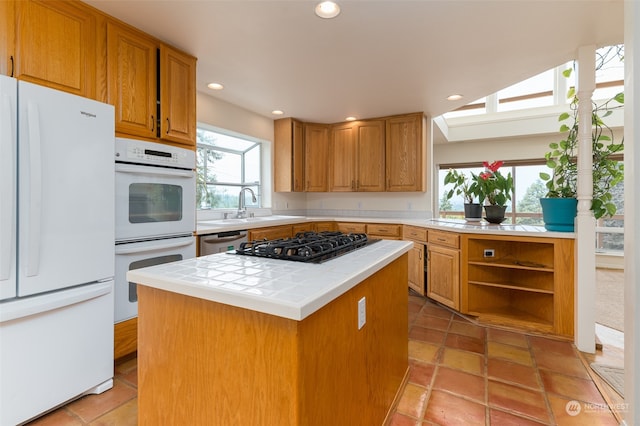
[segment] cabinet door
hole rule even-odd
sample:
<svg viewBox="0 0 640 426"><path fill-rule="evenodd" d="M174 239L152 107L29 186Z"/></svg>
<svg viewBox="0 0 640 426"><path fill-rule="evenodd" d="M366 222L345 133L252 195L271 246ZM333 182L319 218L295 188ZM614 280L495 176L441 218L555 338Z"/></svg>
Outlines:
<svg viewBox="0 0 640 426"><path fill-rule="evenodd" d="M410 114L412 115L394 117L386 120L386 165L387 191L424 191L423 167L424 167L422 143L422 114Z"/></svg>
<svg viewBox="0 0 640 426"><path fill-rule="evenodd" d="M96 93L96 12L85 6L81 2L24 0L15 2L17 18L17 27L14 76L20 79L89 98L95 99Z"/></svg>
<svg viewBox="0 0 640 426"><path fill-rule="evenodd" d="M408 253L408 283L409 287L424 296L425 294L424 282L425 274L424 266L425 262L425 246L422 244L414 242L413 247Z"/></svg>
<svg viewBox="0 0 640 426"><path fill-rule="evenodd" d="M156 83L157 69L157 46L154 40L144 34L119 25L113 22L107 22L107 58L108 102L115 106L115 126L116 132L155 139L157 135L157 87Z"/></svg>
<svg viewBox="0 0 640 426"><path fill-rule="evenodd" d="M282 118L274 121L274 188L275 192L299 192L304 191L304 162L303 127L302 123L291 118Z"/></svg>
<svg viewBox="0 0 640 426"><path fill-rule="evenodd" d="M196 75L196 58L176 50L162 43L160 47L160 99L161 129L160 138L194 147L196 143L196 91L195 87Z"/></svg>
<svg viewBox="0 0 640 426"><path fill-rule="evenodd" d="M459 261L460 255L458 250L456 250L436 245L428 245L428 267L427 296L445 305L457 310L459 309L460 265Z"/></svg>
<svg viewBox="0 0 640 426"><path fill-rule="evenodd" d="M356 190L356 167L357 162L356 139L356 127L351 123L331 127L330 144L331 157L330 160L330 191L337 192L348 192Z"/></svg>
<svg viewBox="0 0 640 426"><path fill-rule="evenodd" d="M385 122L382 120L373 120L358 123L356 136L357 142L357 176L356 187L358 191L385 191Z"/></svg>
<svg viewBox="0 0 640 426"><path fill-rule="evenodd" d="M309 192L326 192L328 187L328 178L329 138L329 131L327 125L317 124L305 124L304 127L305 138L304 136L305 156L305 190Z"/></svg>
<svg viewBox="0 0 640 426"><path fill-rule="evenodd" d="M292 235L292 225L284 225L278 226L254 229L250 230L248 238L250 241L273 240L286 238L290 238Z"/></svg>
<svg viewBox="0 0 640 426"><path fill-rule="evenodd" d="M0 1L0 75L14 76L15 71L15 0L8 0L6 1Z"/></svg>

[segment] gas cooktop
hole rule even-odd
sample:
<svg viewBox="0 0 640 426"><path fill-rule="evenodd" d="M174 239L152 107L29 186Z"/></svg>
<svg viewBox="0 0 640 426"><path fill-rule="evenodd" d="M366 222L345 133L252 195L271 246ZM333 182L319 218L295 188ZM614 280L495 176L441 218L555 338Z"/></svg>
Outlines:
<svg viewBox="0 0 640 426"><path fill-rule="evenodd" d="M378 241L377 239L369 239L365 233L354 233L346 234L339 232L332 232L326 231L317 233L313 232L298 233L295 237L282 239L243 242L235 252L235 254L295 261L319 263L352 251Z"/></svg>

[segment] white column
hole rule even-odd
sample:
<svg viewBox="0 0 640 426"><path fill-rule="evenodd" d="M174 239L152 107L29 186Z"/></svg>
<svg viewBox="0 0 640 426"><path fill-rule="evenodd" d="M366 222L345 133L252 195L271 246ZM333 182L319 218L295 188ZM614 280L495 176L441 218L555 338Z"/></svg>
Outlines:
<svg viewBox="0 0 640 426"><path fill-rule="evenodd" d="M635 55L635 45L640 46L640 3L634 0L627 0L624 5L625 53L625 95L624 122L625 148L624 152L625 172L625 192L624 196L625 218L624 254L625 258L624 343L624 391L626 407L625 420L626 425L640 425L640 363L638 347L640 340L640 293L637 286L637 278L640 261L640 254L634 242L640 241L640 227L635 223L640 213L636 191L640 188L640 175L636 170L640 171L640 149L635 149L640 136L635 129L635 123L640 122L640 108L636 109L635 104L640 98L640 84L635 84L634 77L638 75L633 70L640 70L640 55Z"/></svg>
<svg viewBox="0 0 640 426"><path fill-rule="evenodd" d="M595 353L595 219L591 210L593 191L592 162L592 95L595 88L595 45L578 48L577 86L579 127L578 132L578 174L577 187L578 209L575 225L576 239L575 254L575 343L580 352Z"/></svg>

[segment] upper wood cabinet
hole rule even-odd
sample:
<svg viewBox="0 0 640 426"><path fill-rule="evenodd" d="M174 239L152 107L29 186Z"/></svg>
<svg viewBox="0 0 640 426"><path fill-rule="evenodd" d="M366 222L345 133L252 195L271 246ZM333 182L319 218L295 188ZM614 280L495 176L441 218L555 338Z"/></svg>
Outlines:
<svg viewBox="0 0 640 426"><path fill-rule="evenodd" d="M196 58L161 43L160 50L160 96L161 138L183 144L195 146L196 130Z"/></svg>
<svg viewBox="0 0 640 426"><path fill-rule="evenodd" d="M108 103L115 105L115 121L116 131L125 134L150 138L155 138L157 134L157 103L156 99L157 87L157 46L154 40L142 33L110 21L107 25L107 61Z"/></svg>
<svg viewBox="0 0 640 426"><path fill-rule="evenodd" d="M304 123L304 145L305 181L305 191L310 192L326 192L328 188L328 166L329 150L329 126L322 124Z"/></svg>
<svg viewBox="0 0 640 426"><path fill-rule="evenodd" d="M385 122L381 120L369 120L335 125L331 127L331 133L330 180L330 190L336 192L361 191L385 191Z"/></svg>
<svg viewBox="0 0 640 426"><path fill-rule="evenodd" d="M196 59L161 43L146 34L116 22L107 22L107 58L108 102L115 106L116 132L127 135L138 136L150 139L160 139L195 147L196 123L196 104L195 75Z"/></svg>
<svg viewBox="0 0 640 426"><path fill-rule="evenodd" d="M423 125L424 117L422 113L418 113L388 118L386 122L386 163L387 191L424 191L425 185L425 167Z"/></svg>
<svg viewBox="0 0 640 426"><path fill-rule="evenodd" d="M275 192L299 192L304 191L304 146L303 142L304 136L303 129L303 125L300 121L290 118L285 118L274 121L274 188Z"/></svg>
<svg viewBox="0 0 640 426"><path fill-rule="evenodd" d="M9 28L15 28L15 41L9 33L0 37L0 44L4 42L7 48L10 63L1 65L3 72L23 80L93 99L96 99L96 54L98 50L97 39L97 22L99 15L95 10L78 1L47 1L25 0L23 1L9 2L0 6L0 11L8 13L1 20L11 20L11 15L15 13L15 27L9 24ZM9 53L14 45L16 53Z"/></svg>

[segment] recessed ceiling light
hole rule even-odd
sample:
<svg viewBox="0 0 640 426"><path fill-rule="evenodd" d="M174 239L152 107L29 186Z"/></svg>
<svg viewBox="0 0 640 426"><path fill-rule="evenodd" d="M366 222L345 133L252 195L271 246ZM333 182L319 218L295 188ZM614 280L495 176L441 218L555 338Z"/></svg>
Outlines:
<svg viewBox="0 0 640 426"><path fill-rule="evenodd" d="M335 2L331 1L322 1L316 5L315 10L316 15L322 18L328 19L336 17L340 12L340 8Z"/></svg>
<svg viewBox="0 0 640 426"><path fill-rule="evenodd" d="M459 94L455 94L447 97L447 100L453 101L462 99L463 97L464 96Z"/></svg>
<svg viewBox="0 0 640 426"><path fill-rule="evenodd" d="M210 83L206 86L209 88L213 90L221 90L225 87L222 84L218 83Z"/></svg>
<svg viewBox="0 0 640 426"><path fill-rule="evenodd" d="M350 117L346 117L345 120L348 121L355 121L357 118L353 116L348 116Z"/></svg>
<svg viewBox="0 0 640 426"><path fill-rule="evenodd" d="M283 115L284 113L284 111L280 110L273 110L271 113L274 115Z"/></svg>

